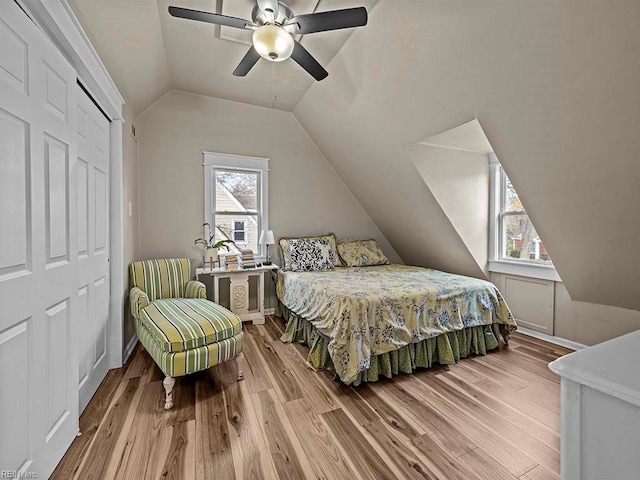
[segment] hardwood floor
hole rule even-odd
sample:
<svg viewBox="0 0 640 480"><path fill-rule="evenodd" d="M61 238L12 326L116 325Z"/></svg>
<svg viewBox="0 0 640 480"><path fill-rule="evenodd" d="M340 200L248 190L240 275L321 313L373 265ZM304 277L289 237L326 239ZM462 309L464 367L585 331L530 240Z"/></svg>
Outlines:
<svg viewBox="0 0 640 480"><path fill-rule="evenodd" d="M161 371L139 345L126 366L110 371L80 419L81 431L52 476L57 479L276 479L385 479L408 478L477 480L502 479L542 480L559 478L559 379L547 369L547 363L571 351L518 333L509 345L484 357L470 357L455 365L434 368L354 388L335 382L328 372L314 372L305 366L306 347L279 342L283 321L271 316L263 326L245 325L245 381L236 382L235 362L228 362L203 372L178 379L174 393L175 409L165 412Z"/></svg>

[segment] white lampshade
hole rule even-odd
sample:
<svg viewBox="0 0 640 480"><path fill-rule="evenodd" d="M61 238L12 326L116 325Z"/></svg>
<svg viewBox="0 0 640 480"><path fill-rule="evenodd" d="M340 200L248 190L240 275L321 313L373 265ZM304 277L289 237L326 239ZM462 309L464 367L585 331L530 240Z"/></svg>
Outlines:
<svg viewBox="0 0 640 480"><path fill-rule="evenodd" d="M260 56L268 60L276 62L284 61L290 57L293 51L294 45L293 37L289 33L279 26L266 24L254 31L253 36L253 43L256 50Z"/></svg>
<svg viewBox="0 0 640 480"><path fill-rule="evenodd" d="M269 245L275 244L275 240L274 236L273 231L269 230L263 230L260 236L259 241L260 244Z"/></svg>

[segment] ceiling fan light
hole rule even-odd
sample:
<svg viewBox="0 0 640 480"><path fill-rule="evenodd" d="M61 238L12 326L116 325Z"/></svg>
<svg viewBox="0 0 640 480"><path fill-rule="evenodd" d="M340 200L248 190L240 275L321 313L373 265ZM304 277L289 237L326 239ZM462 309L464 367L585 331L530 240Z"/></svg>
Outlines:
<svg viewBox="0 0 640 480"><path fill-rule="evenodd" d="M260 56L268 60L276 62L284 61L290 57L293 51L294 45L293 37L281 27L274 25L263 25L253 32L253 43L256 50Z"/></svg>

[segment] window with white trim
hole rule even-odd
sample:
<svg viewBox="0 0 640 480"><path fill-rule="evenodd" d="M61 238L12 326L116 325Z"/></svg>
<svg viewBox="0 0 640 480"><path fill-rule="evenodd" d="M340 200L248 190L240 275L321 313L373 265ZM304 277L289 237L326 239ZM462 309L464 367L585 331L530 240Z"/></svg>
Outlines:
<svg viewBox="0 0 640 480"><path fill-rule="evenodd" d="M230 245L231 251L238 254L241 249L248 248L252 250L256 259L263 262L266 248L258 243L261 231L268 229L268 159L204 152L205 183L205 223L209 224L216 242L222 240L232 240L236 246ZM226 253L223 248L220 253Z"/></svg>
<svg viewBox="0 0 640 480"><path fill-rule="evenodd" d="M528 215L513 185L495 156L490 154L491 183L492 227L490 238L490 262L516 263L524 266L553 268L553 264L543 242ZM499 269L489 268L494 271Z"/></svg>

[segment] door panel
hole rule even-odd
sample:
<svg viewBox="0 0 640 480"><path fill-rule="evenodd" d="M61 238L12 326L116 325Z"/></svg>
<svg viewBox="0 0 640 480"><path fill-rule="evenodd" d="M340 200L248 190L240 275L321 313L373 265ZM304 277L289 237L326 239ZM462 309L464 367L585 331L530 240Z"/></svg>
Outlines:
<svg viewBox="0 0 640 480"><path fill-rule="evenodd" d="M45 327L47 334L47 390L48 394L47 401L47 443L52 438L70 413L69 406L69 398L70 393L67 387L69 373L68 369L69 357L67 353L70 345L70 311L69 298L46 309Z"/></svg>
<svg viewBox="0 0 640 480"><path fill-rule="evenodd" d="M25 122L0 109L0 171L3 177L3 186L0 190L0 205L11 208L0 208L0 225L12 225L11 229L3 229L3 233L6 243L6 248L0 249L0 278L9 274L28 271L30 263L30 246L28 240L30 236L28 181L29 161L27 154L27 141L28 129Z"/></svg>
<svg viewBox="0 0 640 480"><path fill-rule="evenodd" d="M0 206L0 354L0 365L11 366L0 370L0 467L17 471L17 477L28 472L42 479L49 476L77 433L80 403L84 408L106 374L110 299L109 283L109 122L77 84L76 72L54 46L13 1L0 2Z"/></svg>
<svg viewBox="0 0 640 480"><path fill-rule="evenodd" d="M84 345L89 341L88 330L88 321L87 323L89 308L89 285L85 285L79 289L78 296L78 321L77 325L78 337L78 345ZM79 349L79 387L81 388L88 379L89 367L89 363L88 352L84 351L84 349Z"/></svg>
<svg viewBox="0 0 640 480"><path fill-rule="evenodd" d="M60 262L66 262L70 259L68 245L69 241L68 196L69 192L68 185L69 170L68 165L68 146L62 142L45 134L45 147L44 151L45 171L45 199L46 203L45 212L46 217L45 229L47 236L47 264L49 265Z"/></svg>
<svg viewBox="0 0 640 480"><path fill-rule="evenodd" d="M108 357L107 352L110 299L109 280L109 195L109 122L82 89L77 88L77 116L80 121L77 129L78 195L78 245L81 252L78 262L79 268L79 285L87 285L86 300L86 314L81 315L79 332L86 337L79 342L80 374L79 382L80 396L80 411L83 410L97 389L108 369Z"/></svg>
<svg viewBox="0 0 640 480"><path fill-rule="evenodd" d="M89 177L89 169L86 161L79 157L77 162L78 196L78 253L81 257L88 255L89 227Z"/></svg>
<svg viewBox="0 0 640 480"><path fill-rule="evenodd" d="M28 51L26 41L6 23L0 18L0 45L4 45L7 47L0 50L0 79L20 91L27 93L28 87Z"/></svg>
<svg viewBox="0 0 640 480"><path fill-rule="evenodd" d="M76 73L64 57L13 1L0 2L0 205L0 348L0 364L11 368L0 368L0 467L18 470L17 477L28 471L40 478L47 478L78 432L78 350L75 326L79 307L77 205L78 180L76 176L77 143L76 108Z"/></svg>
<svg viewBox="0 0 640 480"><path fill-rule="evenodd" d="M108 242L108 239L106 234L108 218L107 213L107 174L98 168L94 168L95 180L95 188L94 192L95 198L95 253L100 254L105 253L106 246Z"/></svg>
<svg viewBox="0 0 640 480"><path fill-rule="evenodd" d="M0 365L12 365L1 374L3 384L11 385L12 389L4 388L0 389L0 423L4 432L22 432L14 435L0 434L0 452L2 452L3 469L20 471L29 467L32 461L30 445L31 439L31 431L29 419L30 413L29 403L30 393L28 380L31 373L28 355L30 342L29 335L29 323L31 319L26 319L16 323L11 327L0 333ZM16 403L15 398L23 399Z"/></svg>
<svg viewBox="0 0 640 480"><path fill-rule="evenodd" d="M45 88L45 108L63 121L67 121L68 103L68 96L69 84L56 71L53 67L49 66L47 62L43 60L43 65Z"/></svg>
<svg viewBox="0 0 640 480"><path fill-rule="evenodd" d="M106 329L107 325L105 321L108 314L108 288L105 277L102 277L95 282L95 310L93 316L95 320L94 329L95 334L94 363L96 365L103 359L106 353L106 343L107 333Z"/></svg>

